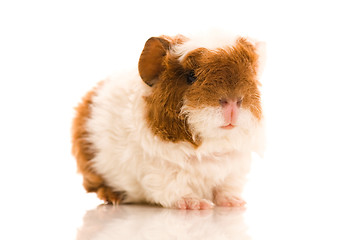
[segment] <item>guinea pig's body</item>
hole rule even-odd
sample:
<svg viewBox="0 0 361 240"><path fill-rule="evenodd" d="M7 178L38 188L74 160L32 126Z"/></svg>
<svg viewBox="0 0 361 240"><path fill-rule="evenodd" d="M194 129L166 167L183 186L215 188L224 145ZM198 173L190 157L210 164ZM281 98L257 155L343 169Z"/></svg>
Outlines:
<svg viewBox="0 0 361 240"><path fill-rule="evenodd" d="M168 37L150 38L145 45L138 64L138 70L121 76L111 77L101 83L92 91L88 93L79 106L73 125L73 153L77 160L79 170L83 175L85 189L90 192L96 192L99 198L112 203L132 203L145 202L183 209L209 209L215 205L230 206L240 206L244 204L241 194L250 165L251 153L260 151L263 142L262 125L263 121L257 72L259 67L258 55L256 46L243 38L234 38L229 45L202 46L197 42L179 35L173 38Z"/></svg>

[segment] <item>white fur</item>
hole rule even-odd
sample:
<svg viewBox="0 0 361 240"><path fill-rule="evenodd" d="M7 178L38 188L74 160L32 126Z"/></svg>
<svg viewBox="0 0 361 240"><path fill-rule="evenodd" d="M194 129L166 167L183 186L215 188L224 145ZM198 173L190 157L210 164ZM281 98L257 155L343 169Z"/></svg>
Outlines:
<svg viewBox="0 0 361 240"><path fill-rule="evenodd" d="M142 96L147 94L149 87L142 83L140 77L136 77L126 84L117 78L112 78L106 81L93 100L92 115L88 122L87 128L90 133L90 140L95 146L98 153L92 161L97 172L105 178L107 184L119 191L127 191L127 201L132 202L147 201L160 204L167 207L172 207L176 201L185 196L190 196L212 200L214 187L223 185L235 191L233 194L239 195L243 187L244 177L248 173L251 149L250 142L256 142L252 138L254 126L248 128L252 120L245 118L247 127L229 131L220 138L215 135L208 139L196 150L188 143L177 143L165 142L152 134L144 119L145 107ZM233 178L233 175L239 176L239 182L224 182L228 178ZM219 134L227 131L219 130Z"/></svg>
<svg viewBox="0 0 361 240"><path fill-rule="evenodd" d="M225 120L223 116L221 106L217 107L202 107L201 109L197 108L193 109L187 106L187 101L185 101L185 104L182 109L182 114L185 114L187 116L187 120L192 129L194 134L198 135L205 139L214 139L212 140L222 139L222 141L228 138L230 142L229 145L234 149L251 149L251 144L248 140L249 135L253 133L259 124L258 122L249 110L241 108L239 114L236 124L236 128L231 131L226 131L219 127L226 125Z"/></svg>
<svg viewBox="0 0 361 240"><path fill-rule="evenodd" d="M210 50L214 50L216 49L234 45L239 37L239 36L233 34L222 32L218 30L214 30L205 34L197 34L190 37L187 41L180 45L177 45L172 48L172 54L177 55L175 56L180 56L179 60L182 61L185 56L190 52L198 48L206 48Z"/></svg>
<svg viewBox="0 0 361 240"><path fill-rule="evenodd" d="M196 149L189 143L185 142L174 143L163 141L152 133L145 120L145 104L143 96L150 94L151 88L144 84L136 71L107 79L93 99L92 113L86 127L90 134L89 141L93 143L97 153L92 162L95 169L115 191L127 191L126 202L141 202L145 201L160 204L166 207L174 207L182 197L191 197L197 199L207 199L213 201L214 193L224 197L241 195L246 175L249 170L251 151L261 151L262 133L262 122L258 121L248 110L240 109L237 129L225 130L218 128L224 122L219 108L205 108L201 111L184 107L182 113L187 114L189 123L194 133L200 134L204 140L201 146Z"/></svg>

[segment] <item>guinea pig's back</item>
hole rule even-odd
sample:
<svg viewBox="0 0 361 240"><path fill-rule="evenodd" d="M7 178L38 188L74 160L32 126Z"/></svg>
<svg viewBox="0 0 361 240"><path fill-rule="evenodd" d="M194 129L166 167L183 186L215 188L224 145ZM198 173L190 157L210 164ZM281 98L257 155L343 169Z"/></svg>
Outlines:
<svg viewBox="0 0 361 240"><path fill-rule="evenodd" d="M92 110L93 99L97 92L101 84L100 84L85 95L82 100L77 107L75 116L73 120L72 129L72 152L76 159L78 170L83 176L83 185L87 192L97 192L105 182L102 177L93 171L91 164L91 160L95 157L95 149L92 143L89 139L89 133L87 127L87 123L91 116Z"/></svg>
<svg viewBox="0 0 361 240"><path fill-rule="evenodd" d="M139 86L133 86L131 75L111 77L101 83L91 91L86 94L81 102L76 109L76 115L73 122L72 131L72 136L73 146L72 151L77 161L78 171L84 176L83 184L85 189L89 192L96 192L99 198L109 202L120 202L123 198L121 189L110 183L120 181L114 179L115 176L120 177L118 169L113 166L118 166L122 160L126 160L126 156L124 156L129 148L129 142L133 142L132 138L133 130L136 126L136 121L133 117L138 113L134 113L133 109L139 95Z"/></svg>

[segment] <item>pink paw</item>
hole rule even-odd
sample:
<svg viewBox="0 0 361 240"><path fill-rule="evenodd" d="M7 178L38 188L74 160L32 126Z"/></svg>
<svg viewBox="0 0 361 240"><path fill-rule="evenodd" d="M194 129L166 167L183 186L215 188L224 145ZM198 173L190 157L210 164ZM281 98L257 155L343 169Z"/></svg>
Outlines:
<svg viewBox="0 0 361 240"><path fill-rule="evenodd" d="M245 205L246 203L242 198L234 196L221 196L223 197L218 197L215 202L216 202L216 205L224 207L241 207Z"/></svg>
<svg viewBox="0 0 361 240"><path fill-rule="evenodd" d="M184 209L195 210L203 210L210 209L214 207L214 204L210 201L205 199L201 199L188 197L184 197L176 202L175 206L176 208L186 210Z"/></svg>

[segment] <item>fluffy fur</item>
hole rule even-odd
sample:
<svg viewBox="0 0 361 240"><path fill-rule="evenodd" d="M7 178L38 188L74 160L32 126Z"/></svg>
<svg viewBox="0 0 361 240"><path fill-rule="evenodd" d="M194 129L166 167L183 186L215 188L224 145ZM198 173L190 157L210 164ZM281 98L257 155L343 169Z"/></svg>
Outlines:
<svg viewBox="0 0 361 240"><path fill-rule="evenodd" d="M77 160L79 171L84 175L84 186L88 192L97 192L98 196L105 201L115 203L124 203L145 202L183 209L211 209L214 205L239 206L244 204L241 194L250 165L251 152L261 152L263 144L262 117L258 77L259 61L256 45L244 38L237 37L223 41L218 37L214 43L208 37L207 44L202 45L202 39L192 40L180 35L172 38L166 36L148 39L140 58L137 71L109 78L87 95L77 109L77 113L73 126L73 152ZM226 122L231 118L233 123ZM196 80L189 83L189 79Z"/></svg>

